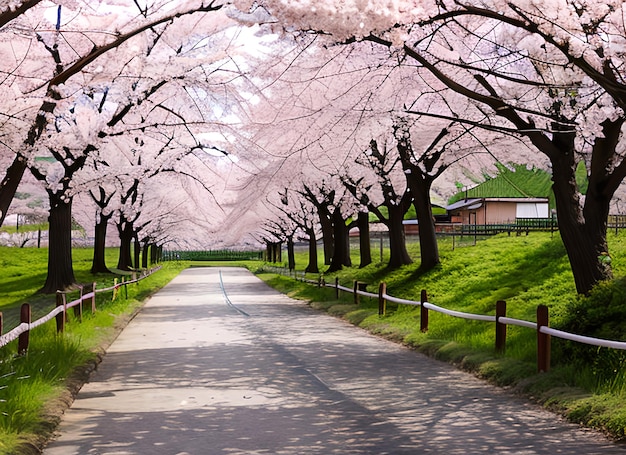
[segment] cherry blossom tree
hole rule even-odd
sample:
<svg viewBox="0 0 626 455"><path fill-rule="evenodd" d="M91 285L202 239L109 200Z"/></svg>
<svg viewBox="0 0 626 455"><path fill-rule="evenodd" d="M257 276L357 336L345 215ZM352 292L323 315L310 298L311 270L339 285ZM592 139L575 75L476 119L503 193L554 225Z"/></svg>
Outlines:
<svg viewBox="0 0 626 455"><path fill-rule="evenodd" d="M413 198L402 172L402 165L398 153L394 151L395 144L383 137L382 140L372 139L369 147L356 162L374 174L372 179L368 179L367 176L356 177L350 174L351 169L342 179L343 183L353 197L370 212L374 214L388 228L390 244L390 259L387 267L396 268L413 262L407 251L403 222L404 216L410 207ZM384 206L386 213L381 210Z"/></svg>
<svg viewBox="0 0 626 455"><path fill-rule="evenodd" d="M329 273L335 272L342 269L344 266L351 267L352 265L350 250L349 232L353 225L353 217L357 211L351 197L344 188L337 188L332 195L330 207L333 231L333 255L327 271Z"/></svg>
<svg viewBox="0 0 626 455"><path fill-rule="evenodd" d="M304 272L313 273L319 273L319 269L317 253L317 246L318 216L314 206L296 192L290 190L286 187L283 191L278 193L280 203L268 202L280 212L280 218L285 218L304 235L297 240L304 240L308 242L308 264Z"/></svg>
<svg viewBox="0 0 626 455"><path fill-rule="evenodd" d="M483 169L488 169L490 163L498 162L498 156L503 156L506 148L520 148L520 144L511 144L507 137L490 136L489 146L475 137L474 127L455 122L443 122L425 117L412 118L404 116L396 119L393 128L393 134L397 143L397 149L406 180L406 185L410 189L419 227L420 257L420 272L428 271L440 263L436 231L431 200L432 187L436 180L452 166L470 159L480 162Z"/></svg>
<svg viewBox="0 0 626 455"><path fill-rule="evenodd" d="M71 176L81 168L92 148L88 146L83 149L73 150L66 146L59 149L50 149L50 155L54 161L56 169L43 172L35 163L31 167L31 171L39 181L54 183L54 185L47 185L46 189L49 197L50 206L49 225L49 239L48 272L46 281L40 292L47 293L53 293L59 290L63 290L75 283L72 264L71 225L72 218L71 213L73 198L70 192Z"/></svg>
<svg viewBox="0 0 626 455"><path fill-rule="evenodd" d="M294 222L287 218L266 220L263 228L266 233L277 239L279 243L286 243L287 247L287 265L289 270L295 270L296 263L295 262L295 249L294 238L299 228Z"/></svg>
<svg viewBox="0 0 626 455"><path fill-rule="evenodd" d="M626 164L623 153L624 98L621 93L625 87L619 40L623 33L623 4L610 2L606 4L558 2L558 9L546 9L514 3L488 5L485 9L458 2L426 22L434 25L431 37L418 39L405 47L405 52L423 65L446 86L490 110L493 117L505 119L511 129L523 136L550 160L560 233L569 256L578 292L586 293L598 282L612 277L606 239L607 221L611 199L626 176ZM449 63L449 57L440 53L442 39L450 43L450 33L458 33L466 39L462 46L455 43L453 52L458 52L458 60ZM589 184L584 199L576 183L575 174L580 161L587 165Z"/></svg>
<svg viewBox="0 0 626 455"><path fill-rule="evenodd" d="M422 67L414 73L416 78L423 77L425 71L439 80L439 85L432 87L440 93L455 92L474 102L476 115L463 117L467 123L519 135L550 161L561 236L568 253L578 292L586 294L596 283L612 276L606 241L606 225L611 199L623 181L626 168L623 158L624 88L624 4L620 1L585 1L557 0L548 3L492 0L480 4L459 0L424 2L344 2L337 6L334 2L321 2L312 9L308 2L296 1L286 5L273 0L258 2L283 24L332 36L334 42L368 40L402 52ZM408 110L452 120L458 118L452 102L444 109L416 108L407 101ZM580 161L587 166L589 186L583 198L573 176ZM249 7L251 3L240 1L239 7Z"/></svg>
<svg viewBox="0 0 626 455"><path fill-rule="evenodd" d="M0 224L3 220L27 166L27 161L59 105L73 102L68 95L77 89L72 84L84 84L86 79L102 80L103 67L97 65L98 59L114 50L130 47L127 51L138 51L132 47L141 43L150 48L158 41L163 32L160 28L166 28L178 18L191 14L218 11L222 6L212 1L208 4L189 2L177 9L166 11L156 4L142 7L139 15L131 10L117 6L118 14L112 14L108 4L102 2L97 9L87 4L68 2L65 9L63 3L53 9L45 2L25 2L13 10L5 11L1 16L6 22L0 37L7 46L2 59L5 77L0 86L14 95L3 99L6 104L0 110L5 118L11 121L12 134L3 143L8 150L15 154L15 158L0 184ZM113 65L114 60L108 60L107 69L119 72L119 65ZM25 139L20 141L19 135L24 129L28 130ZM147 38L142 42L132 39L143 35ZM106 30L111 27L116 27L118 31L112 34ZM135 16L135 20L128 20L129 15Z"/></svg>
<svg viewBox="0 0 626 455"><path fill-rule="evenodd" d="M344 185L338 180L328 178L317 183L315 187L303 183L303 189L297 192L316 209L322 231L325 255L330 253L327 272L333 272L339 270L345 266L351 266L349 235L352 217L356 212L356 208Z"/></svg>
<svg viewBox="0 0 626 455"><path fill-rule="evenodd" d="M97 207L96 218L94 233L94 249L92 262L91 273L109 273L110 271L106 264L105 253L108 224L114 213L109 207L113 198L116 194L115 190L107 191L104 184L100 184L97 188L89 190L90 196Z"/></svg>
<svg viewBox="0 0 626 455"><path fill-rule="evenodd" d="M311 184L303 183L302 188L298 192L301 197L314 207L317 213L322 234L324 257L324 261L326 265L330 264L333 255L334 247L332 212L331 206L334 201L335 191L329 188L326 181L322 180L315 187Z"/></svg>

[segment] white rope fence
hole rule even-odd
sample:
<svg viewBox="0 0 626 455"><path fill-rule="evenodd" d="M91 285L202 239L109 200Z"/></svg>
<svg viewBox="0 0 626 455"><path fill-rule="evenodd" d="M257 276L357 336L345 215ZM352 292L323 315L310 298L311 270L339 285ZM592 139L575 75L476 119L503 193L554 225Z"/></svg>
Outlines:
<svg viewBox="0 0 626 455"><path fill-rule="evenodd" d="M419 301L396 297L386 293L386 283L380 283L379 294L368 292L363 289L366 284L355 282L354 289L340 285L337 277L334 284L326 283L322 277L318 281L308 280L302 273L301 281L329 288L335 289L338 297L340 291L355 294L355 302L359 303L356 296L363 296L379 300L379 315L384 315L386 310L386 303L390 302L403 305L417 306L421 308L421 331L428 331L428 310L458 318L495 323L496 327L496 349L503 351L506 334L506 326L511 325L531 329L537 331L538 347L538 363L540 371L547 371L549 367L549 356L550 343L548 339L552 336L571 341L595 346L621 350L626 350L626 342L609 340L575 334L548 327L547 307L540 305L537 312L539 322L534 322L507 317L503 314L487 315L469 313L447 309L433 304L424 299ZM502 301L504 310L506 312L506 304ZM282 273L277 271L273 268L274 273ZM542 348L548 352L541 352ZM294 272L294 278L298 279ZM424 290L422 295L426 295Z"/></svg>
<svg viewBox="0 0 626 455"><path fill-rule="evenodd" d="M136 283L162 268L160 266L148 271L144 271L136 278L118 283L117 278L114 285L107 288L93 290L68 303L65 302L63 292L63 304L57 306L44 316L32 322L22 322L17 326L5 334L0 334L0 348L18 339L23 335L55 318L59 315L66 312L68 308L81 306L83 302L95 299L96 294L111 291L115 292L121 287L129 284ZM28 319L30 319L30 305L27 310ZM28 347L20 346L20 351Z"/></svg>
<svg viewBox="0 0 626 455"><path fill-rule="evenodd" d="M577 342L596 346L624 350L626 350L626 342L614 341L578 335L543 326L539 329L542 333Z"/></svg>
<svg viewBox="0 0 626 455"><path fill-rule="evenodd" d="M456 311L443 308L435 305L428 302L423 302L422 306L428 309L444 314L455 317L472 320L477 320L489 322L496 322L496 318L495 316L475 314Z"/></svg>

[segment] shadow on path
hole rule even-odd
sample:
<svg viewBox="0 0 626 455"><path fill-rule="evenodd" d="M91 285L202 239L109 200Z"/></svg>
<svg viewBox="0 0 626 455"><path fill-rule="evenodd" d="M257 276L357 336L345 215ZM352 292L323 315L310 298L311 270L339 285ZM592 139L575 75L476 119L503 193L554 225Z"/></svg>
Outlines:
<svg viewBox="0 0 626 455"><path fill-rule="evenodd" d="M188 269L152 298L111 347L99 369L81 391L59 429L60 437L45 450L46 455L97 454L101 455L188 454L536 454L626 454L625 447L610 442L594 432L585 432L534 405L512 396L450 366L371 335L336 318L315 311L276 292L244 269L222 269L225 287L231 301L251 316L243 316L225 303L219 285L218 269Z"/></svg>

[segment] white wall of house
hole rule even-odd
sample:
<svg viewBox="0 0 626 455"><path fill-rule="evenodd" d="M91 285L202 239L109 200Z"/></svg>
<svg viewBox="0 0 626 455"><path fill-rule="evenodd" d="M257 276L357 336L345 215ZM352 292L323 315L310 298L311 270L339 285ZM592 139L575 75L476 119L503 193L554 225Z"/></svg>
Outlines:
<svg viewBox="0 0 626 455"><path fill-rule="evenodd" d="M518 202L516 208L516 218L550 218L548 203L543 203L539 202L529 203Z"/></svg>

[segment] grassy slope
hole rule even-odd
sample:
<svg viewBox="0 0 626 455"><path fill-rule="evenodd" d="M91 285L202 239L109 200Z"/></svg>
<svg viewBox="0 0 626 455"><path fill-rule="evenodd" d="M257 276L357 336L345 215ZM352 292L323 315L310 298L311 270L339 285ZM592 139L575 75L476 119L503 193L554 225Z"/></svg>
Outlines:
<svg viewBox="0 0 626 455"><path fill-rule="evenodd" d="M377 313L377 302L364 299L358 308L351 304L352 295L336 301L331 290L320 290L312 286L290 282L281 277L262 275L271 284L293 296L319 302L314 305L341 316L371 331L404 343L435 357L451 362L499 384L510 386L565 414L572 420L606 431L616 438L625 438L626 425L626 357L622 352L605 349L583 349L570 342L553 339L552 370L547 374L536 374L536 336L533 330L515 327L508 327L506 355L494 354L494 324L477 321L469 321L431 312L428 333L419 331L419 311L416 307L388 305L389 313L381 318ZM614 308L614 314L626 314L626 279L626 234L608 234L617 279L588 299L577 298L568 261L560 239L547 233L532 233L528 236L509 237L505 234L480 242L475 246L451 249L451 243L441 242L442 265L424 276L418 276L416 263L394 271L388 271L383 264L374 264L363 269L349 268L337 274L341 284L350 287L354 279L369 283L368 290L375 292L380 281L387 282L387 294L418 301L421 289L427 289L430 302L446 308L480 314L495 314L496 300L507 300L507 316L535 322L537 304L544 304L550 307L551 326L568 328L573 326L572 320L591 319L588 310L604 306ZM626 319L598 322L603 318L597 315L594 324L578 324L587 336L602 333L613 339L626 340ZM306 266L306 255L301 255L298 262L301 269ZM416 258L420 251L413 249L412 254ZM335 276L325 278L331 282ZM606 310L595 312L606 314Z"/></svg>
<svg viewBox="0 0 626 455"><path fill-rule="evenodd" d="M15 454L36 453L54 428L61 412L71 401L71 393L75 392L101 355L102 349L110 343L130 316L148 296L166 284L185 267L186 263L167 263L162 270L135 285L128 286L128 299L123 291L113 303L110 293L99 294L96 315L85 314L82 325L70 319L63 336L59 338L56 334L54 322L47 323L32 333L28 355L24 357L15 356L16 341L0 349L0 454ZM27 301L43 307L54 303L54 297L37 294L44 281L47 261L46 250L0 248L0 310L8 314L15 306ZM88 272L91 265L91 250L79 249L73 251L75 272L79 282L90 283L95 278ZM115 275L98 275L95 280L102 287L112 282ZM107 263L115 264L115 250L110 250Z"/></svg>

